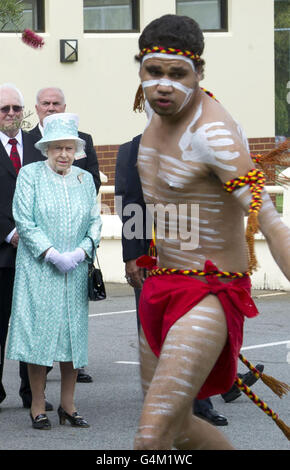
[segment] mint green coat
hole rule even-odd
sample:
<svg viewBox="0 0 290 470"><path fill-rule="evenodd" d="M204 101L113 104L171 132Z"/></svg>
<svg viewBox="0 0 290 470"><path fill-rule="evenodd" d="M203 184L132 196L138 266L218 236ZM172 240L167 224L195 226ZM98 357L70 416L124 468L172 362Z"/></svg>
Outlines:
<svg viewBox="0 0 290 470"><path fill-rule="evenodd" d="M15 280L7 354L8 358L29 363L50 366L56 361L72 361L75 369L88 364L88 260L81 263L71 272L62 275L53 264L44 261L43 253L52 246L61 252L72 251L78 247L83 248L90 259L92 255L92 242L88 236L93 239L95 247L100 243L101 219L96 199L96 191L91 174L72 165L70 174L62 176L52 171L47 162L37 162L23 167L19 172L13 204L13 214L20 239L17 251Z"/></svg>

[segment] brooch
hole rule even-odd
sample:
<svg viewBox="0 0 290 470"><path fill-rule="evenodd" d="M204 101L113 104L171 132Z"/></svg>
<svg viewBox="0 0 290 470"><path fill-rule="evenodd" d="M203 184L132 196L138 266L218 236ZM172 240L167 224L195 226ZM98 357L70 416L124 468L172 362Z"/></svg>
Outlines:
<svg viewBox="0 0 290 470"><path fill-rule="evenodd" d="M79 173L81 174L78 174L77 179L78 177L79 182L82 183L84 173Z"/></svg>

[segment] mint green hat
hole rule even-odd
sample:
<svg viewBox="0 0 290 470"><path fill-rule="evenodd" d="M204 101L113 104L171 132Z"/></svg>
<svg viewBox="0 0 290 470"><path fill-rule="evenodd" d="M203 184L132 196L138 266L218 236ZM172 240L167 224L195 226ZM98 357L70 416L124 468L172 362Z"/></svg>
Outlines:
<svg viewBox="0 0 290 470"><path fill-rule="evenodd" d="M47 147L49 143L60 140L76 140L76 150L75 157L81 156L84 152L85 145L85 141L78 136L78 127L79 119L76 114L68 113L55 113L44 118L43 122L43 126L44 130L43 137L39 141L35 143L35 147L42 152L42 154L46 156Z"/></svg>

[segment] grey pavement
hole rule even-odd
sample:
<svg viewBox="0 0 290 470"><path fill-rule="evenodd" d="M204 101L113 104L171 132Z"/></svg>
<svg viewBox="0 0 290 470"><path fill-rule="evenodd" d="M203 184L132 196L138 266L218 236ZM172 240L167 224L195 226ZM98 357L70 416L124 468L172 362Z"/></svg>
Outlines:
<svg viewBox="0 0 290 470"><path fill-rule="evenodd" d="M60 385L59 367L57 363L48 376L46 393L47 399L53 403L55 410L48 413L53 427L51 431L42 432L32 429L28 410L23 408L18 393L19 383L18 362L6 360L4 374L4 382L8 398L1 404L0 419L0 449L5 450L131 450L142 406L142 394L140 386L138 358L138 337L136 325L135 299L131 288L127 285L107 284L108 297L105 301L90 303L89 336L89 364L86 369L94 378L93 384L77 384L76 393L76 406L92 426L87 429L73 428L67 424L63 426L59 425L56 412L59 403ZM290 351L286 344L290 339L290 292L253 291L253 295L260 312L258 317L246 321L243 353L253 364L264 363L266 373L290 384L290 357L287 364L287 355ZM240 450L290 450L289 442L273 421L244 395L227 405L219 395L212 398L215 408L228 418L229 425L218 429L226 434L236 448ZM290 426L290 398L286 396L281 400L260 381L253 386L253 391ZM246 367L240 362L239 372L247 372Z"/></svg>

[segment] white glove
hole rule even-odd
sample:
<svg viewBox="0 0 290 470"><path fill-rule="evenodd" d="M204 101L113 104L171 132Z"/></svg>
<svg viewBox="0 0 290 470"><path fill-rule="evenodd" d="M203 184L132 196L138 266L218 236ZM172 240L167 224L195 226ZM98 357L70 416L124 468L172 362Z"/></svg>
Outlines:
<svg viewBox="0 0 290 470"><path fill-rule="evenodd" d="M70 255L73 260L78 264L84 261L86 256L86 254L84 250L80 248L76 248L74 251L65 253L66 254Z"/></svg>
<svg viewBox="0 0 290 470"><path fill-rule="evenodd" d="M78 264L73 258L72 253L74 252L68 253L64 253L62 254L58 252L59 251L52 247L47 251L45 258L45 261L54 264L61 273L66 273L76 268Z"/></svg>

